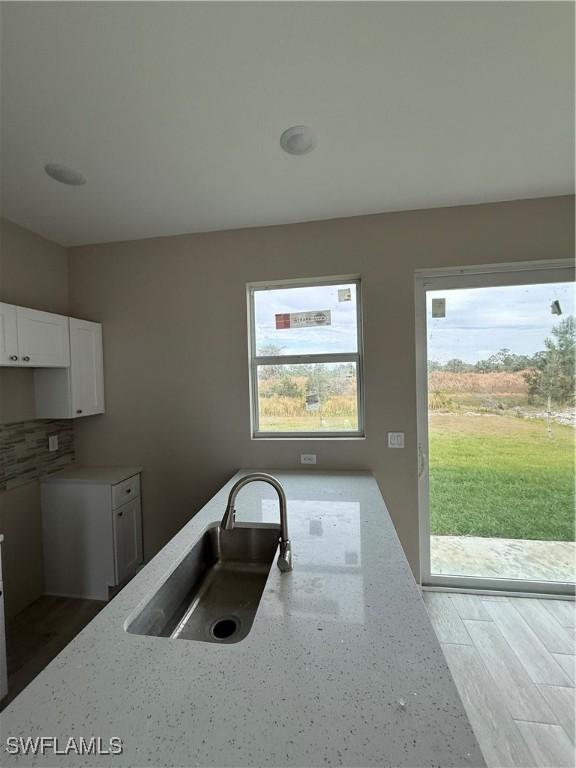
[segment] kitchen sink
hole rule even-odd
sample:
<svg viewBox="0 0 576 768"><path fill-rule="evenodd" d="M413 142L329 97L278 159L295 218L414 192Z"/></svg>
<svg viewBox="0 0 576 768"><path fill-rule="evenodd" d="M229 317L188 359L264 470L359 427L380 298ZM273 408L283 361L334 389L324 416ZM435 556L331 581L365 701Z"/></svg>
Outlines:
<svg viewBox="0 0 576 768"><path fill-rule="evenodd" d="M233 529L225 530L216 522L201 537L139 613L128 621L125 631L134 634L217 643L235 643L245 638L251 629L272 563L279 544L280 526L275 524L254 523L250 524L237 523Z"/></svg>

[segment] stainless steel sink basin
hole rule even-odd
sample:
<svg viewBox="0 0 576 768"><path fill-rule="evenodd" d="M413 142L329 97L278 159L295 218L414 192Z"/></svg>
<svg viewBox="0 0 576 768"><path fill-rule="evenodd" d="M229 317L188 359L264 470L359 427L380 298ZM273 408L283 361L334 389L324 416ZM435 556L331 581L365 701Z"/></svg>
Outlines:
<svg viewBox="0 0 576 768"><path fill-rule="evenodd" d="M217 522L207 530L140 612L127 622L126 631L135 634L218 643L235 643L246 637L252 626L264 587L278 547L281 526L273 524L236 524L232 530L224 530Z"/></svg>

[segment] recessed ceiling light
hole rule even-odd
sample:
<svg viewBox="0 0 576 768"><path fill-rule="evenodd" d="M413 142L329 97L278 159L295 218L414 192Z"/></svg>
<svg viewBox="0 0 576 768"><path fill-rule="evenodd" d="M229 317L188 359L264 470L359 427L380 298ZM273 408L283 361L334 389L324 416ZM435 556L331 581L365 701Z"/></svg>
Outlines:
<svg viewBox="0 0 576 768"><path fill-rule="evenodd" d="M302 125L298 125L289 128L283 132L280 138L281 147L288 153L294 155L303 155L309 153L316 145L316 137L314 133L309 127Z"/></svg>
<svg viewBox="0 0 576 768"><path fill-rule="evenodd" d="M53 163L49 163L45 165L45 171L48 176L57 181L63 184L73 186L81 186L87 183L87 178L81 173L64 165Z"/></svg>

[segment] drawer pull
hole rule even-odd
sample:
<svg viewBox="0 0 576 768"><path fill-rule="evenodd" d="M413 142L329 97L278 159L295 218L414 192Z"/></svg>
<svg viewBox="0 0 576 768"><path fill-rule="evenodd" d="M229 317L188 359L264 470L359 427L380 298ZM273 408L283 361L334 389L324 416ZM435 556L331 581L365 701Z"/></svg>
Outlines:
<svg viewBox="0 0 576 768"><path fill-rule="evenodd" d="M30 356L25 355L22 359L26 362L30 361Z"/></svg>
<svg viewBox="0 0 576 768"><path fill-rule="evenodd" d="M136 503L137 499L140 495L140 484L139 475L137 474L126 478L126 479L112 486L112 509L118 509L123 505Z"/></svg>
<svg viewBox="0 0 576 768"><path fill-rule="evenodd" d="M18 360L18 356L16 355L10 355L9 358L10 361L16 361Z"/></svg>

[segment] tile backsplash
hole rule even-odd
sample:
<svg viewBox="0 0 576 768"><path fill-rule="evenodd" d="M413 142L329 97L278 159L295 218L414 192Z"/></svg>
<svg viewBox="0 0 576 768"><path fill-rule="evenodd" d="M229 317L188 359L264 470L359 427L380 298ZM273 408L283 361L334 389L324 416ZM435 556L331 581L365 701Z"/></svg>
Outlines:
<svg viewBox="0 0 576 768"><path fill-rule="evenodd" d="M60 469L74 461L74 440L73 425L70 420L34 420L0 425L0 490L6 490L37 479ZM58 435L58 449L52 452L48 451L48 438L52 435Z"/></svg>

